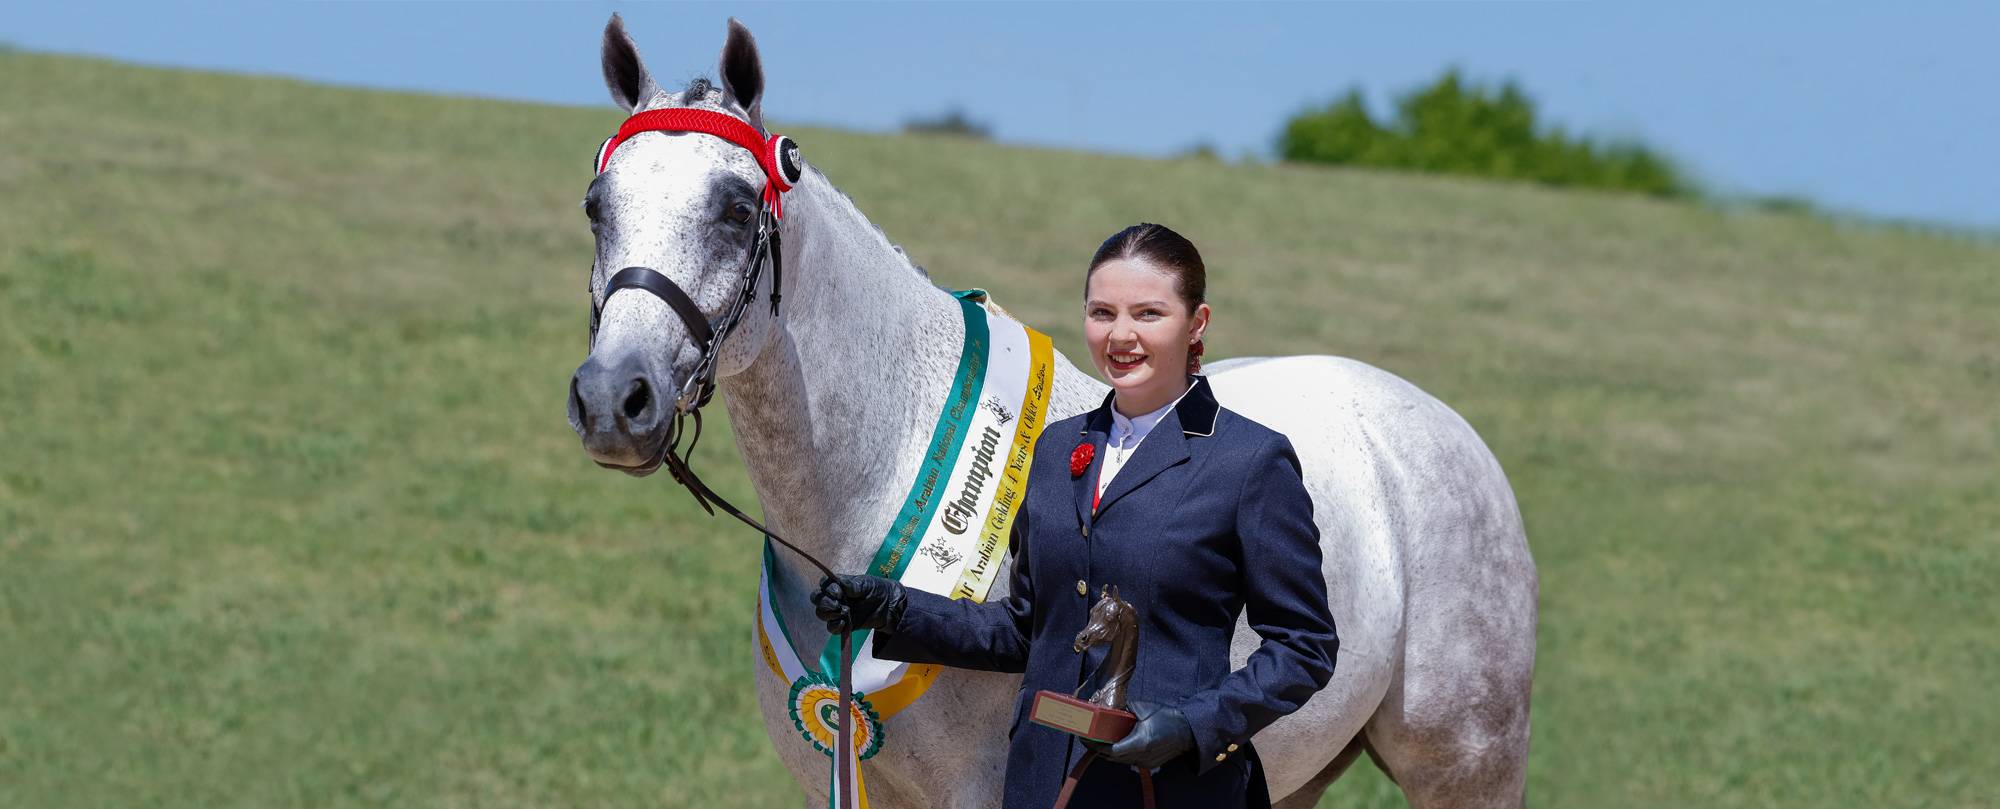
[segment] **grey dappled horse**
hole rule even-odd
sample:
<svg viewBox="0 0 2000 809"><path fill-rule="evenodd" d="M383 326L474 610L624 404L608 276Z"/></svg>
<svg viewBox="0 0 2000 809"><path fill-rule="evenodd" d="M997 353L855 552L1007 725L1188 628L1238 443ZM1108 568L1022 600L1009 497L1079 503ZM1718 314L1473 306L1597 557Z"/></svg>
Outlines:
<svg viewBox="0 0 2000 809"><path fill-rule="evenodd" d="M1524 796L1539 584L1515 501L1497 460L1455 412L1402 379L1357 361L1327 355L1222 360L1207 367L1220 404L1289 436L1315 502L1331 608L1341 640L1334 680L1302 708L1254 736L1279 807L1309 807L1364 749L1418 807L1520 806ZM741 454L771 528L842 571L862 570L907 490L954 371L963 328L958 304L906 258L823 174L811 167L784 199L782 309L773 315L762 290L719 354L720 387ZM711 320L738 295L754 227L746 226L766 177L749 151L707 134L648 132L624 142L589 188L585 204L596 240L591 289L600 296L611 273L633 264L651 267L679 284ZM570 417L592 458L634 474L650 474L671 428L673 396L701 358L680 318L655 295L621 294L604 301L597 343L573 379ZM877 807L990 807L999 802L1007 723L1019 676L947 669L924 697L887 723L885 748L864 766L871 800ZM732 19L722 53L720 88L698 78L678 93L657 87L616 15L605 29L601 60L612 97L626 111L685 106L723 111L763 131L763 72L754 39ZM827 759L800 742L787 716L788 682L753 664L767 732L812 807L826 805ZM779 553L772 579L796 651L811 660L827 637L805 599L819 574L791 554ZM1058 354L1049 422L1094 408L1108 388ZM1239 621L1232 658L1240 666L1260 639ZM1078 244L1078 273L1094 244ZM745 572L745 614L756 579ZM746 658L757 655L746 624ZM991 597L1006 595L1003 575Z"/></svg>

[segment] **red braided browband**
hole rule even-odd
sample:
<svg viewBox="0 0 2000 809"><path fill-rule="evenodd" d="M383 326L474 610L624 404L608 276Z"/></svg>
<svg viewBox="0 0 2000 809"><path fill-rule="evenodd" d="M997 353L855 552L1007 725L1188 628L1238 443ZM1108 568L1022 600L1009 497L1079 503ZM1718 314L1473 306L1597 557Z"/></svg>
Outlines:
<svg viewBox="0 0 2000 809"><path fill-rule="evenodd" d="M766 175L767 183L763 191L763 199L776 217L782 218L781 194L792 188L781 165L782 151L790 141L783 135L773 135L766 139L751 125L733 116L710 110L683 108L670 108L640 112L626 119L615 135L605 141L600 150L596 164L597 173L603 173L616 147L632 137L643 132L698 132L717 136L736 144L752 153Z"/></svg>

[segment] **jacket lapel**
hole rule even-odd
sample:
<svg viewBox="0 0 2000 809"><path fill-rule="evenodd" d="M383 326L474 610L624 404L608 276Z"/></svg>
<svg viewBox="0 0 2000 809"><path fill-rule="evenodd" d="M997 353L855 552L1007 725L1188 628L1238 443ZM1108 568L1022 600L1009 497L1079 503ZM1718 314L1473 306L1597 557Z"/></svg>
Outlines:
<svg viewBox="0 0 2000 809"><path fill-rule="evenodd" d="M1095 484L1102 466L1109 431L1112 423L1111 408L1115 392L1107 394L1100 406L1085 420L1079 441L1093 445L1093 459L1081 476L1073 478L1073 496L1080 525L1089 525L1093 521L1092 506Z"/></svg>
<svg viewBox="0 0 2000 809"><path fill-rule="evenodd" d="M1197 375L1187 393L1154 427L1113 478L1096 504L1095 513L1101 513L1122 496L1138 488L1165 470L1189 459L1188 438L1213 436L1218 405L1211 392L1206 377ZM1105 400L1086 422L1084 437L1093 443L1095 456L1089 469L1076 482L1076 502L1080 518L1086 526L1093 521L1092 498L1111 427L1111 410L1114 394L1108 394Z"/></svg>
<svg viewBox="0 0 2000 809"><path fill-rule="evenodd" d="M1097 512L1101 514L1124 495L1138 488L1166 469L1188 459L1186 443L1176 411L1168 411L1127 459L1105 489L1097 506Z"/></svg>

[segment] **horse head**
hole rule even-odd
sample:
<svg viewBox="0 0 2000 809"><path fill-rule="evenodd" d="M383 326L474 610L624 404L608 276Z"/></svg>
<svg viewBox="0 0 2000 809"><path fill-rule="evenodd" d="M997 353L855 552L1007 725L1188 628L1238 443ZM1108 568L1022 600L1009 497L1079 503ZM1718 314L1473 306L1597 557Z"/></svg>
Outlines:
<svg viewBox="0 0 2000 809"><path fill-rule="evenodd" d="M763 296L783 280L774 272L746 273L767 222L762 193L770 176L757 154L736 142L701 131L644 131L607 144L582 204L596 243L589 284L594 314L591 353L571 379L568 420L598 464L641 477L656 470L674 439L675 412L690 382L702 372L705 350L689 319L718 323L745 295ZM719 88L698 77L679 92L665 92L652 80L620 18L614 14L604 32L601 57L605 80L614 101L630 113L679 108L729 115L765 137L761 103L764 81L758 49L748 29L732 18L721 56ZM774 306L746 306L711 358L714 378L725 378L746 369L762 351L779 320ZM654 288L676 285L690 305L680 312L660 294L613 294L612 278L631 266L651 269Z"/></svg>
<svg viewBox="0 0 2000 809"><path fill-rule="evenodd" d="M1116 586L1106 585L1101 589L1100 598L1090 609L1085 627L1076 635L1073 645L1073 651L1080 653L1094 646L1113 641L1136 627L1136 617L1129 603L1121 599Z"/></svg>

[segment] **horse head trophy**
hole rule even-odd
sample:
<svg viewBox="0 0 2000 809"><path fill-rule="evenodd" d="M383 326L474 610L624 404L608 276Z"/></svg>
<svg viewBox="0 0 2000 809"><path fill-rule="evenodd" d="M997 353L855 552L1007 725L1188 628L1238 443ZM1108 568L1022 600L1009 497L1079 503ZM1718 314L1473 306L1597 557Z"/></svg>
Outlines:
<svg viewBox="0 0 2000 809"><path fill-rule="evenodd" d="M1135 665L1138 627L1136 610L1121 598L1115 586L1107 585L1101 589L1099 600L1090 609L1086 626L1074 637L1073 652L1080 653L1099 645L1109 644L1109 650L1103 662L1090 679L1099 679L1101 685L1087 701L1093 704L1121 710L1126 708L1125 688Z"/></svg>
<svg viewBox="0 0 2000 809"><path fill-rule="evenodd" d="M1127 734L1136 722L1136 715L1126 709L1126 687L1135 666L1138 635L1138 618L1136 609L1121 597L1116 586L1106 584L1100 591L1100 597L1090 609L1085 627L1076 635L1072 650L1080 654L1093 647L1108 644L1109 648L1103 663L1079 688L1078 692L1094 679L1102 683L1087 701L1076 695L1043 690L1037 693L1031 717L1032 721L1089 739L1106 742L1115 741Z"/></svg>

